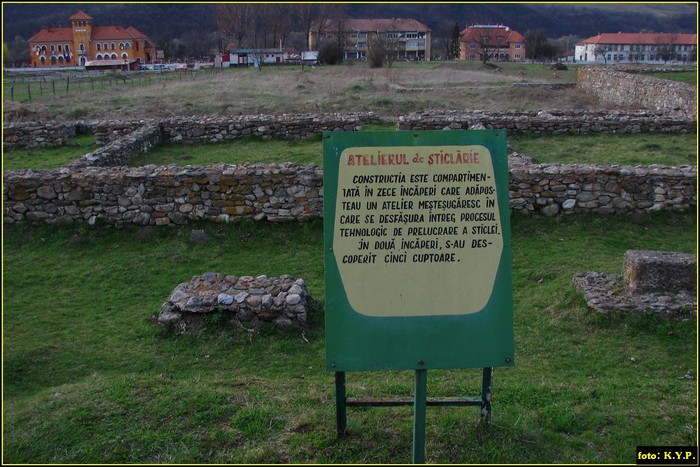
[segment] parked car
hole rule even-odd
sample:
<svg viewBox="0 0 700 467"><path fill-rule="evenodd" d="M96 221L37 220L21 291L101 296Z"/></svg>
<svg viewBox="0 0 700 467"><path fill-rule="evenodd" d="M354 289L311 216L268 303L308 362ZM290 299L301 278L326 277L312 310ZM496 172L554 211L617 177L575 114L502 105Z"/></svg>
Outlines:
<svg viewBox="0 0 700 467"><path fill-rule="evenodd" d="M159 71L163 71L167 69L166 65L162 64L154 64L152 67L153 70Z"/></svg>

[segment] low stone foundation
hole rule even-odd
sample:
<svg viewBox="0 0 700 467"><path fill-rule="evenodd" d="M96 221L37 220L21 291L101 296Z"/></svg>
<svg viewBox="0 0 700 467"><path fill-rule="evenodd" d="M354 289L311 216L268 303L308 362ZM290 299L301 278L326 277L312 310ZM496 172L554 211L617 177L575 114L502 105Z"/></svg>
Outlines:
<svg viewBox="0 0 700 467"><path fill-rule="evenodd" d="M609 275L605 273L590 272L576 274L573 279L574 286L584 294L589 307L603 313L615 310L626 312L637 312L654 311L660 315L684 318L697 316L696 259L694 255L674 252L642 251L630 250L625 253L622 275Z"/></svg>
<svg viewBox="0 0 700 467"><path fill-rule="evenodd" d="M287 275L276 277L269 277L262 275L258 277L225 275L218 273L208 272L200 276L195 276L188 282L179 284L170 295L155 320L162 325L174 327L182 331L192 328L203 315L215 312L223 312L231 323L240 328L255 330L265 323L270 323L279 329L301 328L306 325L310 296L304 280Z"/></svg>

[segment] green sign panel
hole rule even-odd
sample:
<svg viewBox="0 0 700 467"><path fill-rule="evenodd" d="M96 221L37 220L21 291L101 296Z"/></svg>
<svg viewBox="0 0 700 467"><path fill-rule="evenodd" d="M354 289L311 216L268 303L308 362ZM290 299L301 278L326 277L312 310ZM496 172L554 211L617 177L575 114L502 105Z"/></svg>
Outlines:
<svg viewBox="0 0 700 467"><path fill-rule="evenodd" d="M514 364L509 191L505 132L501 130L478 130L474 131L415 131L324 133L324 224L327 369L333 371L348 371L394 369L467 368L509 366Z"/></svg>

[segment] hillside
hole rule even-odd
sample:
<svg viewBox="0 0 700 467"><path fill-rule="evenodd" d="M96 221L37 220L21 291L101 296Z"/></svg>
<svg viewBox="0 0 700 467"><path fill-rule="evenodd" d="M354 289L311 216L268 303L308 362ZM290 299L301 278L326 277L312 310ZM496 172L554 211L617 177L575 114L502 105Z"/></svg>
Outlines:
<svg viewBox="0 0 700 467"><path fill-rule="evenodd" d="M520 31L542 28L548 37L553 38L569 35L584 37L607 31L637 32L642 30L696 33L697 12L695 4L507 4L454 3L444 4L397 3L348 4L347 10L350 17L412 17L428 25L436 36L448 34L456 21L461 28L474 23L502 23ZM7 4L3 3L3 40L10 43L17 35L26 40L43 27L69 26L67 18L80 8L94 17L97 24L105 25L114 24L137 27L157 43L163 37L177 38L190 34L215 30L212 4L201 3L187 4L150 3L118 4L90 3L44 4Z"/></svg>

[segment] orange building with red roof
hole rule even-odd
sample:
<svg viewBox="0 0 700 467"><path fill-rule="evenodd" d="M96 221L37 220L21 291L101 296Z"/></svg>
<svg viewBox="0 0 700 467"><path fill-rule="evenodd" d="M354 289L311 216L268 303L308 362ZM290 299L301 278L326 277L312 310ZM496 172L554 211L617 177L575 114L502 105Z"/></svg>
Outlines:
<svg viewBox="0 0 700 467"><path fill-rule="evenodd" d="M518 32L506 26L500 25L472 25L463 30L460 34L460 60L472 60L506 62L521 62L526 60L526 46L524 37Z"/></svg>
<svg viewBox="0 0 700 467"><path fill-rule="evenodd" d="M89 62L114 60L120 63L151 63L155 57L155 47L145 34L132 27L125 28L120 26L94 26L92 17L80 10L70 17L71 28L44 28L29 39L31 64L35 67L52 66L85 66Z"/></svg>

